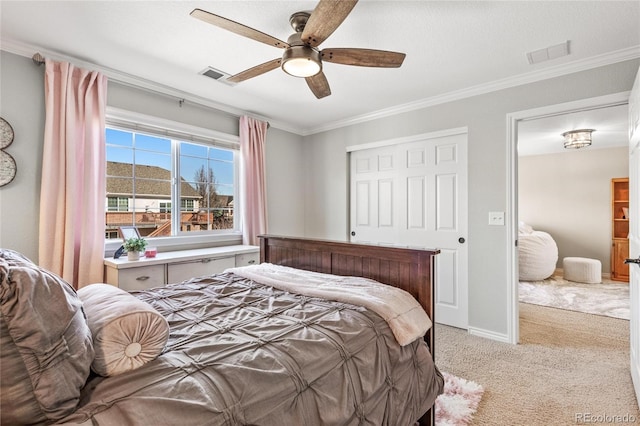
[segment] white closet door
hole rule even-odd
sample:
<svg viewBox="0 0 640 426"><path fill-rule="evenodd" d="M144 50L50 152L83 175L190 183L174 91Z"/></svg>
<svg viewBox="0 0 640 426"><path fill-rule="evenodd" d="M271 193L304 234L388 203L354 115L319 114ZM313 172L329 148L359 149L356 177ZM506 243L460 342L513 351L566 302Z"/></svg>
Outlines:
<svg viewBox="0 0 640 426"><path fill-rule="evenodd" d="M463 328L468 328L467 215L467 134L428 138L377 148L358 150L351 152L351 240L355 242L402 246L416 248L438 248L441 252L436 258L436 322Z"/></svg>

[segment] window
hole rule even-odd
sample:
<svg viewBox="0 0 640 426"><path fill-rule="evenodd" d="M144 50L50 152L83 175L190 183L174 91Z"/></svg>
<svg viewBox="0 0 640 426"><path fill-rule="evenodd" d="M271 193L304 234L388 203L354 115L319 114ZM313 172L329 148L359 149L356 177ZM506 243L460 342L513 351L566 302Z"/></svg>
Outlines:
<svg viewBox="0 0 640 426"><path fill-rule="evenodd" d="M195 190L198 197L188 197L184 193L181 198L181 211L197 211L191 224L191 228L222 230L233 228L234 158L233 152L214 147L189 143L182 143L180 151L180 168L184 176L193 177L186 183ZM191 206L190 210L187 206Z"/></svg>
<svg viewBox="0 0 640 426"><path fill-rule="evenodd" d="M128 205L129 201L127 198L119 197L107 197L107 211L111 212L112 211L128 211Z"/></svg>
<svg viewBox="0 0 640 426"><path fill-rule="evenodd" d="M237 197L238 150L233 147L219 146L203 138L187 134L172 134L167 130L158 131L155 126L149 130L140 125L112 124L108 121L106 132L106 181L107 189L105 238L117 238L117 227L134 225L145 238L193 235L195 233L239 233L239 224L234 213L234 201Z"/></svg>

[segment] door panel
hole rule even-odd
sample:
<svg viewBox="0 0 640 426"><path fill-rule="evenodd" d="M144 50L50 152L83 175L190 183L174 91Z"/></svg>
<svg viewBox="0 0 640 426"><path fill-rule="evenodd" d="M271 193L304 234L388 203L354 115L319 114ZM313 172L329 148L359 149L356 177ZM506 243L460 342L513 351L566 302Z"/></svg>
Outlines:
<svg viewBox="0 0 640 426"><path fill-rule="evenodd" d="M392 179L383 179L378 182L378 218L380 227L393 227L393 204L394 196L393 191L394 183Z"/></svg>
<svg viewBox="0 0 640 426"><path fill-rule="evenodd" d="M640 259L640 177L639 173L640 167L640 71L639 69L629 100L630 151L629 170L629 259ZM637 400L640 403L640 279L640 265L629 265L630 305L631 309L630 324L630 362L631 372Z"/></svg>
<svg viewBox="0 0 640 426"><path fill-rule="evenodd" d="M457 277L457 254L455 250L448 250L444 249L437 257L437 269L440 279L437 283L436 300L436 304L443 305L454 307L459 305L459 285Z"/></svg>
<svg viewBox="0 0 640 426"><path fill-rule="evenodd" d="M351 221L352 241L379 244L440 249L441 253L436 258L436 321L442 323L466 329L468 325L467 278L467 245L458 241L460 237L466 238L467 228L467 134L458 134L435 138L427 138L386 147L360 150L351 153Z"/></svg>
<svg viewBox="0 0 640 426"><path fill-rule="evenodd" d="M361 181L356 183L355 199L356 199L355 207L356 213L356 225L359 227L370 226L371 223L370 218L370 197L371 189L370 191L371 181Z"/></svg>
<svg viewBox="0 0 640 426"><path fill-rule="evenodd" d="M421 230L425 229L426 223L426 216L425 189L426 191L425 179L422 175L415 177L411 177L407 179L407 210L408 214L407 219L408 229Z"/></svg>
<svg viewBox="0 0 640 426"><path fill-rule="evenodd" d="M440 175L436 176L437 206L436 205L437 225L437 229L440 230L455 231L457 228L456 202L458 197L457 192L457 174L448 174L446 175Z"/></svg>

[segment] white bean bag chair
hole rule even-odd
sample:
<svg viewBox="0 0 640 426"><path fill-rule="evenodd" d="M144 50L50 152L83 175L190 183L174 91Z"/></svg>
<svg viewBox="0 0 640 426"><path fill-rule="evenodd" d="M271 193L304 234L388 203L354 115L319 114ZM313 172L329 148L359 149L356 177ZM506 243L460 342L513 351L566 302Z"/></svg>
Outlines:
<svg viewBox="0 0 640 426"><path fill-rule="evenodd" d="M519 256L519 281L538 281L543 280L554 274L558 257L558 247L551 235L543 231L534 231L530 227L525 229L521 226L518 240Z"/></svg>

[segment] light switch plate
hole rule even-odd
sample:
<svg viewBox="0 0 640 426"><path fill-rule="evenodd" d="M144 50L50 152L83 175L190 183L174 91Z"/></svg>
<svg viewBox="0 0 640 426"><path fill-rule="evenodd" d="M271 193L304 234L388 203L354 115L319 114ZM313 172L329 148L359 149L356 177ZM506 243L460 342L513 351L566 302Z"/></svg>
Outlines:
<svg viewBox="0 0 640 426"><path fill-rule="evenodd" d="M505 213L503 212L489 212L489 225L498 226L504 226L505 222Z"/></svg>

